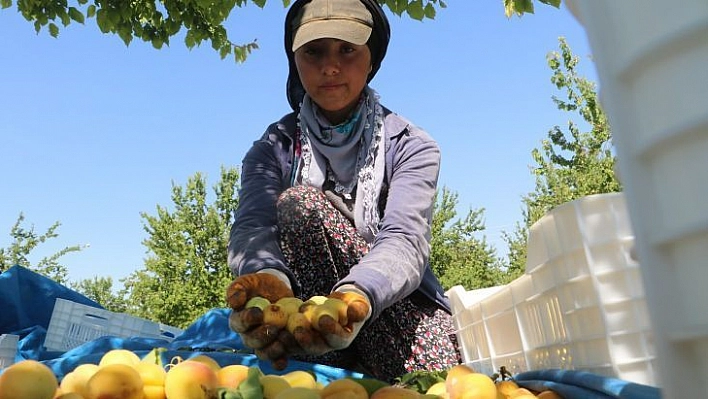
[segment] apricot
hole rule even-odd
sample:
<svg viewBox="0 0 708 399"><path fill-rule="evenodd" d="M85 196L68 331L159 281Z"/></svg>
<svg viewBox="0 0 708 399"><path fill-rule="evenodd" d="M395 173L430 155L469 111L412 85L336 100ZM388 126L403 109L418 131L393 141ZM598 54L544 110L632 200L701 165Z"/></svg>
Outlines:
<svg viewBox="0 0 708 399"><path fill-rule="evenodd" d="M157 363L141 362L133 366L139 374L143 382L144 399L166 399L164 384L166 376L166 372L164 368Z"/></svg>
<svg viewBox="0 0 708 399"><path fill-rule="evenodd" d="M138 371L128 364L114 363L101 366L87 382L87 394L86 399L143 399L143 382Z"/></svg>
<svg viewBox="0 0 708 399"><path fill-rule="evenodd" d="M292 387L283 390L276 395L274 399L320 399L320 395L318 390L309 388L301 387Z"/></svg>
<svg viewBox="0 0 708 399"><path fill-rule="evenodd" d="M52 399L55 395L58 389L59 385L58 381L52 370L44 364L36 360L26 359L13 364L4 369L0 377L0 399Z"/></svg>
<svg viewBox="0 0 708 399"><path fill-rule="evenodd" d="M454 387L457 383L460 377L470 374L475 373L475 370L471 367L464 364L457 364L447 371L446 381L446 389L448 393L454 391Z"/></svg>
<svg viewBox="0 0 708 399"><path fill-rule="evenodd" d="M320 390L320 395L322 399L368 399L369 397L368 393L362 385L350 379L339 379L331 382Z"/></svg>
<svg viewBox="0 0 708 399"><path fill-rule="evenodd" d="M219 363L216 360L209 356L204 354L199 354L194 356L187 359L187 360L192 361L194 361L203 363L208 366L216 373L221 367Z"/></svg>
<svg viewBox="0 0 708 399"><path fill-rule="evenodd" d="M237 388L240 383L247 378L248 374L249 367L245 365L239 364L231 364L223 367L218 370L217 375L219 383L219 386L224 387L233 388Z"/></svg>
<svg viewBox="0 0 708 399"><path fill-rule="evenodd" d="M165 380L165 391L167 399L206 399L213 395L218 387L218 378L216 372L206 364L197 361L185 360L171 367L167 372Z"/></svg>
<svg viewBox="0 0 708 399"><path fill-rule="evenodd" d="M430 386L426 392L426 395L436 395L444 398L448 396L447 392L446 383L443 381L435 383L434 384Z"/></svg>
<svg viewBox="0 0 708 399"><path fill-rule="evenodd" d="M396 386L387 386L379 389L374 392L370 397L370 399L417 399L423 396L414 390Z"/></svg>
<svg viewBox="0 0 708 399"><path fill-rule="evenodd" d="M57 396L56 395L54 399L85 399L84 396L83 396L78 393L74 392L70 392L68 393L64 393Z"/></svg>
<svg viewBox="0 0 708 399"><path fill-rule="evenodd" d="M522 388L520 387L515 390L511 391L507 397L510 399L536 399L536 395L527 389L526 388Z"/></svg>
<svg viewBox="0 0 708 399"><path fill-rule="evenodd" d="M506 398L514 391L519 388L518 384L514 381L510 380L505 380L496 382L496 387L498 392L501 396L501 398Z"/></svg>
<svg viewBox="0 0 708 399"><path fill-rule="evenodd" d="M315 389L317 381L313 374L306 371L300 370L295 370L285 374L282 376L288 383L292 387L302 387L310 389Z"/></svg>
<svg viewBox="0 0 708 399"><path fill-rule="evenodd" d="M561 395L554 391L550 390L546 390L539 393L537 396L538 399L564 399Z"/></svg>
<svg viewBox="0 0 708 399"><path fill-rule="evenodd" d="M487 375L480 373L473 373L460 376L448 391L450 399L497 399L497 389L493 380Z"/></svg>
<svg viewBox="0 0 708 399"><path fill-rule="evenodd" d="M140 357L135 353L129 350L125 349L112 349L105 353L100 360L98 365L101 367L106 365L113 364L121 364L133 366L141 361Z"/></svg>
<svg viewBox="0 0 708 399"><path fill-rule="evenodd" d="M86 363L78 366L64 376L60 383L60 388L63 393L76 393L84 397L87 397L87 382L99 368L98 364Z"/></svg>

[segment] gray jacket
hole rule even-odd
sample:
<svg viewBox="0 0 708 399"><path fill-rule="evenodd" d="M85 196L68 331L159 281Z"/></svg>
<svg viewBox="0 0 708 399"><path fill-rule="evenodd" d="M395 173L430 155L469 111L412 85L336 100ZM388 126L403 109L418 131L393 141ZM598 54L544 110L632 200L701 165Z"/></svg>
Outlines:
<svg viewBox="0 0 708 399"><path fill-rule="evenodd" d="M370 250L337 285L355 284L367 294L372 304L372 320L376 319L382 311L394 303L408 296L429 298L449 313L449 303L440 284L428 265L431 234L430 224L440 164L440 152L437 143L424 131L389 110L384 109L386 138L386 174L384 184L387 193L380 230L373 242ZM300 288L292 272L288 269L278 244L276 201L280 193L289 187L294 150L294 140L296 125L296 114L290 113L277 122L270 125L260 140L256 141L243 159L239 203L231 230L228 254L229 267L237 275L253 273L266 268L274 268L286 274L290 279L294 291L297 296Z"/></svg>

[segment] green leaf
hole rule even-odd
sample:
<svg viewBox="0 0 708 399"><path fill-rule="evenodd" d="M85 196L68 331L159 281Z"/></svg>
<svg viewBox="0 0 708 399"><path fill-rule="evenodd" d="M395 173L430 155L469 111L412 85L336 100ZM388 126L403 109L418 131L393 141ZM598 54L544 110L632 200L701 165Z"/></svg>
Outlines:
<svg viewBox="0 0 708 399"><path fill-rule="evenodd" d="M236 62L241 63L245 61L247 57L247 53L245 49L241 46L234 46L234 57Z"/></svg>
<svg viewBox="0 0 708 399"><path fill-rule="evenodd" d="M223 44L225 45L222 45L220 49L219 48L220 58L223 60L228 55L231 53L232 49L231 45L227 44Z"/></svg>
<svg viewBox="0 0 708 399"><path fill-rule="evenodd" d="M95 16L96 12L96 6L92 4L88 6L86 16L89 18L91 18Z"/></svg>
<svg viewBox="0 0 708 399"><path fill-rule="evenodd" d="M434 6L430 3L427 3L424 10L425 14L425 17L429 19L435 19L436 15L436 10Z"/></svg>
<svg viewBox="0 0 708 399"><path fill-rule="evenodd" d="M539 0L541 3L553 6L554 7L559 8L561 3L561 0Z"/></svg>
<svg viewBox="0 0 708 399"><path fill-rule="evenodd" d="M196 45L196 41L194 37L194 34L192 30L189 30L185 36L185 45L186 45L188 49L192 49Z"/></svg>
<svg viewBox="0 0 708 399"><path fill-rule="evenodd" d="M107 11L102 8L96 12L96 16L97 24L102 33L107 33L113 30L113 25L110 20L107 16Z"/></svg>
<svg viewBox="0 0 708 399"><path fill-rule="evenodd" d="M260 379L263 375L262 371L256 366L250 366L247 375L246 379L239 384L237 390L241 395L243 399L263 399L263 388L260 383Z"/></svg>
<svg viewBox="0 0 708 399"><path fill-rule="evenodd" d="M79 10L74 7L69 7L69 15L71 19L82 24L83 24L85 20L83 15Z"/></svg>
<svg viewBox="0 0 708 399"><path fill-rule="evenodd" d="M12 0L0 0L0 7L4 9L7 8L9 8L12 4Z"/></svg>
<svg viewBox="0 0 708 399"><path fill-rule="evenodd" d="M121 22L121 14L119 10L115 9L107 9L106 12L107 13L107 17L110 21L112 26L115 27Z"/></svg>
<svg viewBox="0 0 708 399"><path fill-rule="evenodd" d="M49 32L52 37L58 37L59 31L59 29L57 25L52 22L53 23L49 23Z"/></svg>
<svg viewBox="0 0 708 399"><path fill-rule="evenodd" d="M252 2L260 8L263 8L265 6L266 0L252 0Z"/></svg>
<svg viewBox="0 0 708 399"><path fill-rule="evenodd" d="M71 20L68 14L62 9L60 9L59 16L63 26L65 27L69 25Z"/></svg>
<svg viewBox="0 0 708 399"><path fill-rule="evenodd" d="M133 38L132 31L128 28L119 28L117 32L119 36L123 41L126 46L129 46Z"/></svg>
<svg viewBox="0 0 708 399"><path fill-rule="evenodd" d="M422 0L415 0L409 4L408 7L407 12L410 17L416 20L422 20L425 15L423 7Z"/></svg>

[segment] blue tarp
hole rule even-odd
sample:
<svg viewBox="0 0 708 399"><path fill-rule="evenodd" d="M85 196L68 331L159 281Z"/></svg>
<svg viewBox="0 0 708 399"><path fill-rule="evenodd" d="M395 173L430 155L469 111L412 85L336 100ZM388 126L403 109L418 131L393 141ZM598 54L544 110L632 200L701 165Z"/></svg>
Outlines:
<svg viewBox="0 0 708 399"><path fill-rule="evenodd" d="M39 360L51 367L60 380L67 373L82 363L98 363L102 355L111 349L122 348L132 350L142 357L154 348L165 348L161 359L167 364L176 356L187 358L199 353L206 353L222 365L233 364L258 365L265 374L275 374L298 370L314 371L319 381L324 383L347 376L364 377L361 373L312 363L289 361L287 369L280 371L273 370L269 363L260 361L242 342L239 335L230 330L228 323L229 308L218 308L208 311L173 340L137 337L123 338L107 336L87 342L66 352L47 351L43 346L53 309L55 300L60 298L102 309L101 305L74 291L24 267L15 266L0 275L0 334L14 334L20 337L15 361L26 359Z"/></svg>
<svg viewBox="0 0 708 399"><path fill-rule="evenodd" d="M162 354L163 362L168 363L176 356L187 358L198 352L208 353L222 365L233 364L257 365L267 374L275 374L298 370L314 371L319 382L325 383L348 376L363 377L362 373L311 363L291 361L284 371L276 371L266 362L259 361L242 342L238 334L231 331L228 325L229 309L211 309L171 341L160 339L136 337L128 338L104 337L91 341L65 352L50 352L42 348L56 298L61 298L102 309L99 304L74 291L23 267L15 266L0 275L0 334L13 334L21 336L15 361L26 359L39 360L50 366L59 378L83 363L97 363L108 350L118 348L129 349L142 356L157 347L167 348ZM575 370L556 370L551 369L525 372L514 376L514 380L521 386L538 391L552 389L567 399L658 399L662 396L657 388Z"/></svg>

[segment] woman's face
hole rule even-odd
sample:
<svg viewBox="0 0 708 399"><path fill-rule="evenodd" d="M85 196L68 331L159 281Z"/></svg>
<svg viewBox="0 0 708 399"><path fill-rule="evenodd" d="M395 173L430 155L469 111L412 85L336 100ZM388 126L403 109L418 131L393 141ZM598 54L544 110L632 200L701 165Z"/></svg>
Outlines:
<svg viewBox="0 0 708 399"><path fill-rule="evenodd" d="M367 77L371 69L371 54L367 45L357 45L337 39L323 38L306 43L294 53L296 65L302 85L311 98L320 108L325 117L333 124L338 124L345 121L357 104L361 93L366 85Z"/></svg>

